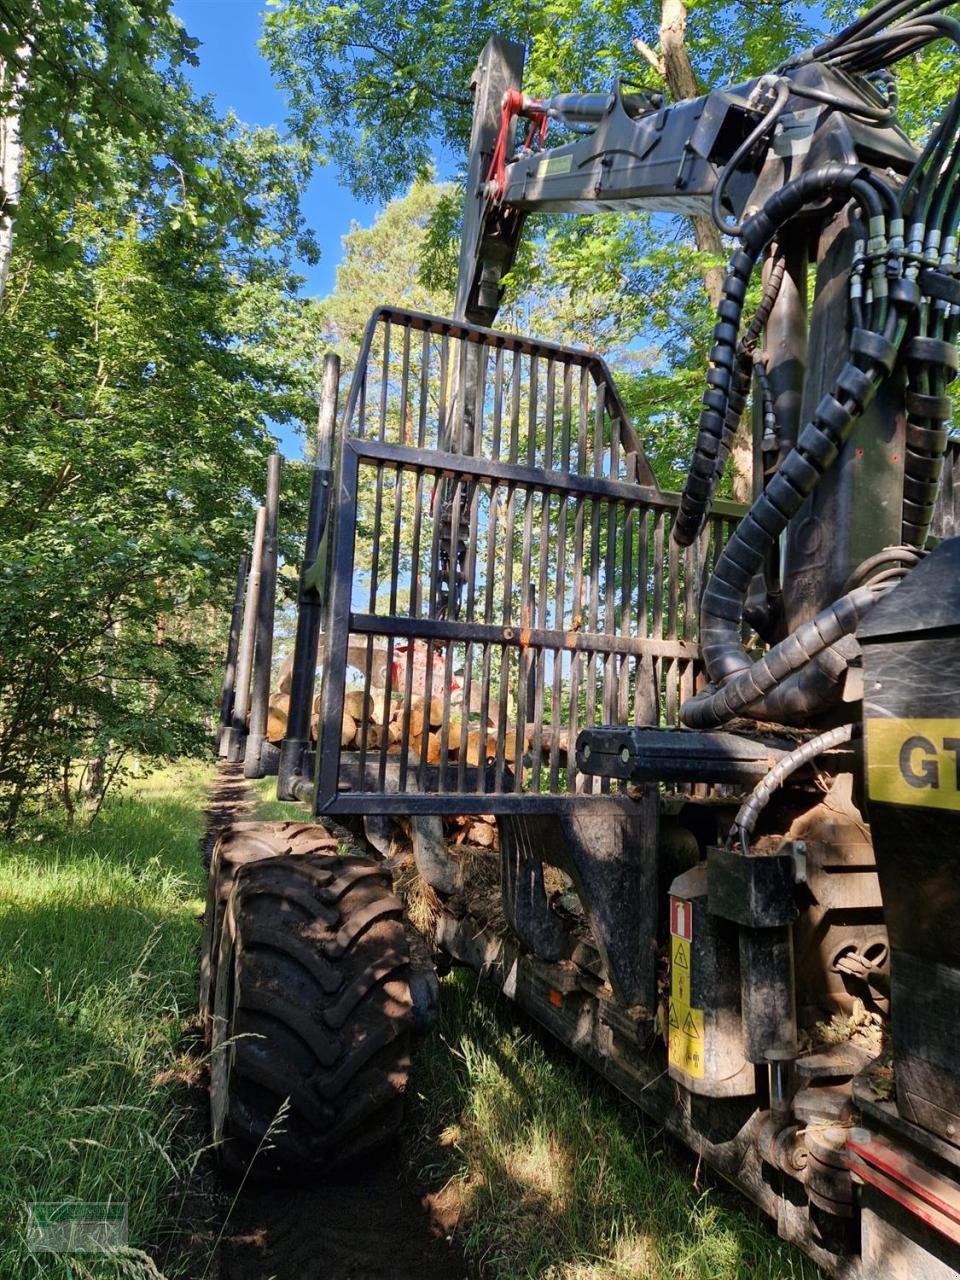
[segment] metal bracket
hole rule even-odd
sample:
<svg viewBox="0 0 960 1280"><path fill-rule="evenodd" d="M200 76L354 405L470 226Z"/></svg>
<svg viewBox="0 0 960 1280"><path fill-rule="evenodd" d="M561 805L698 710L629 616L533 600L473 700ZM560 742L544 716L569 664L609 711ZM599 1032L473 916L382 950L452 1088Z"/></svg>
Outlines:
<svg viewBox="0 0 960 1280"><path fill-rule="evenodd" d="M655 966L657 915L657 846L659 799L656 787L646 787L639 803L618 796L557 799L558 813L532 816L502 815L499 820L502 855L504 907L511 927L528 948L542 960L556 960L569 953L572 939L547 904L542 869L544 861L566 871L574 883L614 992L628 1007L640 1007L651 1015L655 1006Z"/></svg>

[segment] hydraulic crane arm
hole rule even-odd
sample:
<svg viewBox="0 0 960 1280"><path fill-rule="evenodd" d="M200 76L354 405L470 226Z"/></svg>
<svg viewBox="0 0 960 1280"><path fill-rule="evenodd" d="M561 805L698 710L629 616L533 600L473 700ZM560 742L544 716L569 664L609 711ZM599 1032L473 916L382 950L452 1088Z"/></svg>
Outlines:
<svg viewBox="0 0 960 1280"><path fill-rule="evenodd" d="M568 95L538 102L521 93L522 50L503 41L489 41L475 74L476 103L456 302L458 318L492 326L528 212L640 209L712 216L721 231L738 238L717 310L696 445L671 536L686 545L699 535L753 382L764 438L755 429L754 502L705 585L700 612L700 648L711 685L683 705L683 723L709 729L737 715L805 725L858 695L848 674L860 655L853 634L875 602L925 555L951 413L945 387L958 368L954 342L960 317L960 91L918 155L895 120L896 94L888 68L938 39L960 44L960 23L940 13L947 0L882 0L848 27L767 77L670 106L650 92ZM753 626L771 651L755 663L742 644L744 622ZM760 313L743 326L749 282L758 268L762 281ZM582 134L553 149L543 146L551 118ZM476 369L467 365L464 404L476 404ZM529 120L527 138L517 153L516 121ZM816 265L815 295L807 306L807 279Z"/></svg>
<svg viewBox="0 0 960 1280"><path fill-rule="evenodd" d="M474 74L475 114L461 253L456 317L490 326L499 306L502 277L512 266L527 213L592 213L633 210L710 216L720 186L719 210L739 220L754 197L774 189L828 159L908 172L917 155L893 118L891 108L869 82L829 66L814 63L667 106L659 93L627 92L618 84L608 94L563 94L544 101L527 98L519 89L523 48L494 38L485 47ZM552 149L541 145L550 119L586 133ZM532 121L527 144L513 155L517 117Z"/></svg>

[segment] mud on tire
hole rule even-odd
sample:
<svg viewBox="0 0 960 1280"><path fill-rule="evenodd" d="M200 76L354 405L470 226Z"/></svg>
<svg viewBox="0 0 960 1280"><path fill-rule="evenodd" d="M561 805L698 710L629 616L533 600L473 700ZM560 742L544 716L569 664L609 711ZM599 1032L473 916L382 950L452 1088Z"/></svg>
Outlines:
<svg viewBox="0 0 960 1280"><path fill-rule="evenodd" d="M338 841L321 826L299 822L269 822L247 821L233 823L223 830L212 851L207 883L207 893L200 961L199 1012L205 1045L210 1048L212 1032L212 1008L223 915L240 868L251 862L283 855L313 853L323 850L335 851Z"/></svg>
<svg viewBox="0 0 960 1280"><path fill-rule="evenodd" d="M237 1176L252 1165L258 1178L321 1174L356 1158L391 1135L400 1122L410 1064L409 1044L412 1021L408 958L400 901L392 894L389 874L377 864L361 858L315 853L248 863L239 870L223 916L215 989L210 1091L213 1136L226 1172Z"/></svg>

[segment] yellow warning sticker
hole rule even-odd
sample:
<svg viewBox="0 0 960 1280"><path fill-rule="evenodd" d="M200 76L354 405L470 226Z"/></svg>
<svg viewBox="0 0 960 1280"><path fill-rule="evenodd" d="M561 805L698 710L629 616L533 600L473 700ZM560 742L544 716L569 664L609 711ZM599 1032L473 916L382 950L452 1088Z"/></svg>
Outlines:
<svg viewBox="0 0 960 1280"><path fill-rule="evenodd" d="M960 810L960 720L954 718L882 719L871 718L866 721L868 792L871 799L893 804Z"/></svg>
<svg viewBox="0 0 960 1280"><path fill-rule="evenodd" d="M691 942L675 935L671 939L671 990L668 1019L668 1059L671 1066L694 1078L702 1078L704 1074L704 1016L702 1010L690 1008L691 990L690 983L691 961Z"/></svg>
<svg viewBox="0 0 960 1280"><path fill-rule="evenodd" d="M681 938L674 936L671 940L671 971L672 975L671 986L671 999L674 1004L685 1009L690 1008L690 943Z"/></svg>
<svg viewBox="0 0 960 1280"><path fill-rule="evenodd" d="M704 1026L702 1010L688 1010L683 1019L683 1024L678 1028L672 1024L680 1016L671 1011L668 1053L670 1065L691 1077L699 1079L704 1077Z"/></svg>

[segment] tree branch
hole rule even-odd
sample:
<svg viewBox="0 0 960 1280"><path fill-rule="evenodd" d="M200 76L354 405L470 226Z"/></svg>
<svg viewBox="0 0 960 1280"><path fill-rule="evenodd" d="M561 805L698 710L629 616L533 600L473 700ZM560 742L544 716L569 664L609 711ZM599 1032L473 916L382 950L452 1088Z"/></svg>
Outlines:
<svg viewBox="0 0 960 1280"><path fill-rule="evenodd" d="M666 73L664 61L646 42L639 37L634 37L632 43L633 47L648 63L652 68L662 79L666 79Z"/></svg>

